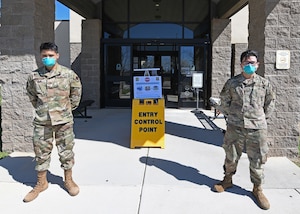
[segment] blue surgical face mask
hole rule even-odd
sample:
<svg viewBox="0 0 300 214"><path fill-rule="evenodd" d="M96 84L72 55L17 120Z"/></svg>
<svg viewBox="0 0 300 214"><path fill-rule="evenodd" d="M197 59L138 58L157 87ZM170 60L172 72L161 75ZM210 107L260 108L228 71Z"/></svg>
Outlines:
<svg viewBox="0 0 300 214"><path fill-rule="evenodd" d="M56 59L54 58L49 57L46 57L42 58L42 61L45 66L50 67L54 66L56 62Z"/></svg>
<svg viewBox="0 0 300 214"><path fill-rule="evenodd" d="M255 73L256 69L256 67L254 65L248 64L244 66L243 69L246 74L250 75Z"/></svg>

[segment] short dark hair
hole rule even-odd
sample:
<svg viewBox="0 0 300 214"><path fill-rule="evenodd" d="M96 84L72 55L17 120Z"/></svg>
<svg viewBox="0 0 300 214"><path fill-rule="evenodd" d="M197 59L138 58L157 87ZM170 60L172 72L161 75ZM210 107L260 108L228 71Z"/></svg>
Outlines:
<svg viewBox="0 0 300 214"><path fill-rule="evenodd" d="M255 56L257 59L258 61L258 52L253 50L246 50L248 51L244 51L241 55L240 60L241 63L246 57L246 59L251 56Z"/></svg>
<svg viewBox="0 0 300 214"><path fill-rule="evenodd" d="M40 52L42 52L44 50L51 50L56 52L57 54L58 52L58 47L55 43L49 42L44 42L46 43L42 43L40 46Z"/></svg>

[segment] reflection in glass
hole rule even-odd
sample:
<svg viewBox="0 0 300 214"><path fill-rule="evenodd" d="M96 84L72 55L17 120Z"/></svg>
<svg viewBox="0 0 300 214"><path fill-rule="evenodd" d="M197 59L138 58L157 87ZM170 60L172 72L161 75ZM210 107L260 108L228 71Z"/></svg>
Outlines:
<svg viewBox="0 0 300 214"><path fill-rule="evenodd" d="M130 76L131 66L131 50L130 46L126 46L110 45L112 46L107 46L106 53L107 51L106 58L105 69L108 75L117 76Z"/></svg>
<svg viewBox="0 0 300 214"><path fill-rule="evenodd" d="M180 61L181 69L181 74L184 75L188 76L192 75L192 71L196 70L195 69L194 60L194 47L192 46L184 46L182 47L181 48L181 53L180 51L181 57Z"/></svg>
<svg viewBox="0 0 300 214"><path fill-rule="evenodd" d="M182 46L180 52L180 57L181 55L180 61L181 71L180 73L182 77L182 81L181 84L182 86L180 92L180 97L182 100L182 102L189 101L194 101L196 98L194 91L192 87L192 75L195 70L194 55L194 47L192 46Z"/></svg>
<svg viewBox="0 0 300 214"><path fill-rule="evenodd" d="M171 56L161 56L161 72L163 77L162 80L163 85L163 89L171 89L171 73L172 69L171 68Z"/></svg>
<svg viewBox="0 0 300 214"><path fill-rule="evenodd" d="M106 53L105 58L104 68L106 73L105 83L106 93L106 99L107 105L114 105L110 103L119 102L122 100L130 100L131 96L131 56L131 47L124 45L107 45L105 49Z"/></svg>
<svg viewBox="0 0 300 214"><path fill-rule="evenodd" d="M108 94L108 98L112 100L121 99L130 99L131 86L129 81L108 81L107 84L109 93Z"/></svg>
<svg viewBox="0 0 300 214"><path fill-rule="evenodd" d="M154 66L154 56L148 55L150 56L141 57L141 63L140 61L141 65L140 68L153 68Z"/></svg>
<svg viewBox="0 0 300 214"><path fill-rule="evenodd" d="M131 50L130 46L122 46L121 49L121 63L122 61L121 67L120 76L130 76L131 70L131 53L130 49Z"/></svg>

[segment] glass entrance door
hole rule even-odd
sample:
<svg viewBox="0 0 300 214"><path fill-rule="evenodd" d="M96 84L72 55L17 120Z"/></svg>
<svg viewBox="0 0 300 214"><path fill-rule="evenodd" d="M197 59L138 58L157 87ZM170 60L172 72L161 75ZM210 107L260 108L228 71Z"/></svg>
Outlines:
<svg viewBox="0 0 300 214"><path fill-rule="evenodd" d="M160 68L157 72L150 74L155 75L161 76L162 80L162 91L165 102L166 107L178 107L178 71L177 67L178 55L178 51L166 51L158 52L160 51L155 52L149 51L137 51L133 53L133 68ZM133 76L138 75L143 75L143 73L134 73Z"/></svg>
<svg viewBox="0 0 300 214"><path fill-rule="evenodd" d="M131 87L132 83L131 72L132 68L131 63L131 46L115 45L107 45L105 48L105 59L104 63L105 81L105 105L109 107L109 106L116 107L127 107L131 106Z"/></svg>
<svg viewBox="0 0 300 214"><path fill-rule="evenodd" d="M126 45L108 44L104 45L104 89L102 94L105 98L105 106L110 107L130 107L133 97L132 84L133 76L139 76L145 74L134 72L134 69L147 68L160 68L154 75L158 75L162 77L162 84L163 96L165 100L165 106L167 107L182 108L180 107L196 108L197 104L197 90L193 87L192 80L194 73L203 73L203 87L199 89L199 94L198 107L203 108L206 106L205 100L207 100L207 85L209 81L207 81L207 46L203 44L195 45L162 45L160 42L158 45L148 44L131 44Z"/></svg>
<svg viewBox="0 0 300 214"><path fill-rule="evenodd" d="M206 46L180 46L180 60L179 85L178 89L179 91L179 107L186 107L197 108L197 101L200 108L205 108L205 102L207 94L206 86L207 80L207 73L206 75L207 67L207 53ZM198 89L193 87L193 73L202 73L203 77L203 87ZM198 101L197 98L197 91L198 90Z"/></svg>
<svg viewBox="0 0 300 214"><path fill-rule="evenodd" d="M162 71L162 82L163 94L165 99L165 103L166 107L172 107L177 108L179 107L178 102L178 70L177 66L178 56L178 52L174 52L174 54L167 56L161 56L162 61L161 65Z"/></svg>

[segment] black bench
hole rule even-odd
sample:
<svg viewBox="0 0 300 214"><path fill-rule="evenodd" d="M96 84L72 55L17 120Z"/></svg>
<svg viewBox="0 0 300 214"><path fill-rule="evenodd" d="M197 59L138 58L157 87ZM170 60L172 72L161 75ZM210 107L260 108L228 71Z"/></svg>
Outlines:
<svg viewBox="0 0 300 214"><path fill-rule="evenodd" d="M88 116L87 113L87 107L92 105L94 102L94 100L84 100L82 101L81 101L78 107L74 110L73 109L73 114L74 118L92 118L92 116Z"/></svg>

